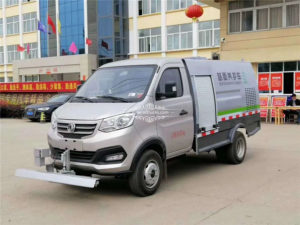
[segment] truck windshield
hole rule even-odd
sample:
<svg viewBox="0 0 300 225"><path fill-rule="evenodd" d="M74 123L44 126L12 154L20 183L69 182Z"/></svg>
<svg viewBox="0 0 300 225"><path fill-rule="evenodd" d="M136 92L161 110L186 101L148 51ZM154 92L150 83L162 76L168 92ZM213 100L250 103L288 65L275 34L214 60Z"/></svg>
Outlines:
<svg viewBox="0 0 300 225"><path fill-rule="evenodd" d="M156 70L157 66L151 65L143 66L126 66L120 67L102 68L95 72L78 91L72 101L73 102L79 101L82 102L137 102L142 100L146 94L151 81L154 74Z"/></svg>

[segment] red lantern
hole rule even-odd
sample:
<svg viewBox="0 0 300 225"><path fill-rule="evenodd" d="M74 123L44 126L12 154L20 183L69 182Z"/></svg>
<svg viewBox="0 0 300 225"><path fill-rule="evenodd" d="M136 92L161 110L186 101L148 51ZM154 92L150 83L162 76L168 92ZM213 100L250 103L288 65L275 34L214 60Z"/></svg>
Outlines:
<svg viewBox="0 0 300 225"><path fill-rule="evenodd" d="M203 15L203 8L199 5L195 4L190 6L185 10L185 12L186 16L193 19L193 21L197 21L196 20Z"/></svg>

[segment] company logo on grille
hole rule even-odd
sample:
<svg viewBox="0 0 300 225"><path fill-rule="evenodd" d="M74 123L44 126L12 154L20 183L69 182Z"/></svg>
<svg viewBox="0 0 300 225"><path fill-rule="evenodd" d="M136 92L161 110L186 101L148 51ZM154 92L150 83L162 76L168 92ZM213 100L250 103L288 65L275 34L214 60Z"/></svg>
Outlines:
<svg viewBox="0 0 300 225"><path fill-rule="evenodd" d="M67 125L67 131L71 133L74 133L76 127L74 123L71 123Z"/></svg>

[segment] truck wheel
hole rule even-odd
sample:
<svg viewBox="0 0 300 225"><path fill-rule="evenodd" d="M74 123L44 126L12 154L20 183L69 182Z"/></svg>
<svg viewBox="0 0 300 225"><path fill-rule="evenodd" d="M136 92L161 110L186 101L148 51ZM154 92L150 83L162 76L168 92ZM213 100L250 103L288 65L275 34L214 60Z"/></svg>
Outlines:
<svg viewBox="0 0 300 225"><path fill-rule="evenodd" d="M142 156L139 160L135 170L133 174L129 177L129 185L131 189L132 192L137 195L142 197L154 194L160 185L162 177L163 170L163 166L161 157L160 156L156 151L152 150L147 150Z"/></svg>
<svg viewBox="0 0 300 225"><path fill-rule="evenodd" d="M218 160L222 162L226 162L232 164L240 164L244 160L246 153L247 147L245 138L242 132L237 131L234 138L233 143L230 144L218 149L216 149L216 153Z"/></svg>

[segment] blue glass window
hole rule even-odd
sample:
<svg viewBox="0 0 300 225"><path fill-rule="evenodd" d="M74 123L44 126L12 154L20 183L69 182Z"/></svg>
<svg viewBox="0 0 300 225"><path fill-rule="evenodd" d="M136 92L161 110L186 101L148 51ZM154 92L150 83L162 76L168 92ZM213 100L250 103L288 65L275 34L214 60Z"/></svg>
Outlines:
<svg viewBox="0 0 300 225"><path fill-rule="evenodd" d="M46 26L47 28L47 24L48 6L48 0L40 0L40 22ZM48 57L48 34L44 33L45 32L40 32L41 36L40 35L41 43L41 57Z"/></svg>
<svg viewBox="0 0 300 225"><path fill-rule="evenodd" d="M113 18L113 17L104 17L99 19L99 35L100 37L104 37L113 36L114 23Z"/></svg>
<svg viewBox="0 0 300 225"><path fill-rule="evenodd" d="M113 0L98 0L98 10L99 14L101 17L106 16L112 16L114 14L113 9Z"/></svg>
<svg viewBox="0 0 300 225"><path fill-rule="evenodd" d="M114 38L107 38L103 39L99 39L99 53L100 57L111 58L114 56L113 39Z"/></svg>
<svg viewBox="0 0 300 225"><path fill-rule="evenodd" d="M61 27L60 44L60 55L70 55L74 54L68 51L70 46L74 41L78 50L76 54L85 54L85 42L84 19L84 5L83 0L59 0L60 18Z"/></svg>

